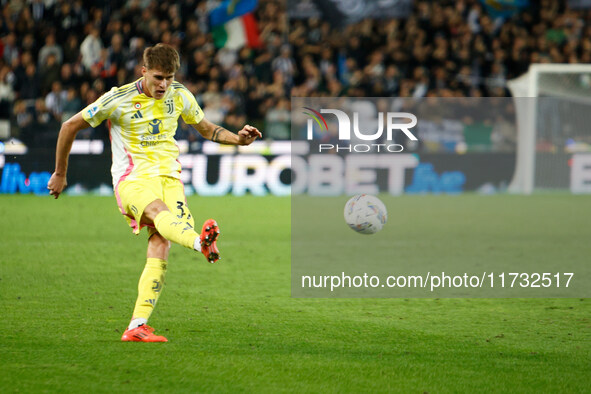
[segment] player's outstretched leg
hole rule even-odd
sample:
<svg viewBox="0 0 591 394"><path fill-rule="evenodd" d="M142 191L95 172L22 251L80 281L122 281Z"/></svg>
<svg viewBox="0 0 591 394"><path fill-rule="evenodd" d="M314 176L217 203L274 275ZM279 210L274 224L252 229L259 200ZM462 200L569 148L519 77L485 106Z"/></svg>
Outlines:
<svg viewBox="0 0 591 394"><path fill-rule="evenodd" d="M163 210L157 214L153 221L156 229L164 238L188 248L194 249L195 240L200 236L194 230L192 225L186 220L179 218L168 210Z"/></svg>
<svg viewBox="0 0 591 394"><path fill-rule="evenodd" d="M171 241L203 253L207 260L211 263L213 263L219 260L219 251L217 247L216 240L219 234L219 228L217 222L212 219L207 219L203 226L201 234L196 233L193 228L192 223L172 213L167 210L160 210L154 217L153 222L156 229L164 238Z"/></svg>
<svg viewBox="0 0 591 394"><path fill-rule="evenodd" d="M220 259L219 255L219 251L217 247L217 239L220 233L219 227L217 223L214 219L207 219L203 225L201 233L199 238L201 251L206 258L210 263L214 263Z"/></svg>
<svg viewBox="0 0 591 394"><path fill-rule="evenodd" d="M209 219L204 223L201 234L196 233L193 227L193 220L187 218L191 215L182 208L179 214L173 214L162 200L155 200L145 208L142 219L151 220L158 233L168 240L203 253L207 260L211 263L213 263L219 260L219 251L216 244L216 240L219 233L219 228L215 220Z"/></svg>

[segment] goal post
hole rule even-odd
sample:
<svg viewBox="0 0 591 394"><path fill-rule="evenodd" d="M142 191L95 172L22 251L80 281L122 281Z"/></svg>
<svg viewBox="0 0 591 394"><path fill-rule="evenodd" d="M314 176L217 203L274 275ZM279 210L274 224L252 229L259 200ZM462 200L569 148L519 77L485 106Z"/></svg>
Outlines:
<svg viewBox="0 0 591 394"><path fill-rule="evenodd" d="M515 172L508 188L509 193L530 194L536 190L569 189L569 175L564 164L568 163L570 155L577 150L582 151L588 150L587 146L591 147L591 65L575 64L532 64L525 74L508 82L509 89L514 99L517 123L517 148Z"/></svg>

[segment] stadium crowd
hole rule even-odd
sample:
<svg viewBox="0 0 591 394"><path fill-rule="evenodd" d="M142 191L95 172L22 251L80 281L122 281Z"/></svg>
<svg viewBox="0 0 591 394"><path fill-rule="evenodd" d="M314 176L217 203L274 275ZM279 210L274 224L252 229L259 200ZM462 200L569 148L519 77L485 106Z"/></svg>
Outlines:
<svg viewBox="0 0 591 394"><path fill-rule="evenodd" d="M369 19L347 27L344 33L334 29L320 19L293 20L290 27L289 41L294 49L290 76L294 79L294 96L307 96L319 91L333 95L422 97L427 95L440 97L459 96L485 96L500 97L507 96L506 81L527 71L530 63L590 63L591 57L591 12L569 10L561 0L543 0L508 19L491 18L478 0L444 1L415 1L413 14L407 20L389 20Z"/></svg>
<svg viewBox="0 0 591 394"><path fill-rule="evenodd" d="M255 15L263 44L260 48L244 48L237 51L215 48L208 23L208 10L220 3L203 0L158 1L142 0L85 1L79 0L16 0L1 2L0 35L0 119L11 119L15 135L29 144L43 144L56 138L60 122L78 111L112 87L133 81L140 76L142 49L160 41L176 46L181 55L181 68L176 77L194 93L209 119L233 130L248 121L264 130L266 138L289 139L289 96L389 96L410 97L507 96L506 81L523 73L532 62L591 63L591 12L570 10L560 0L542 0L509 19L492 19L478 0L414 1L412 16L404 20L367 19L341 30L333 27L323 19L288 19L285 0L259 0ZM181 124L176 138L196 141L200 138L196 131ZM108 138L105 129L89 130L82 132L81 138Z"/></svg>
<svg viewBox="0 0 591 394"><path fill-rule="evenodd" d="M11 118L16 135L28 145L46 145L55 141L60 123L95 100L112 87L131 82L141 76L142 56L145 47L162 41L172 45L181 53L181 68L175 77L194 93L209 119L232 130L240 129L247 121L260 125L268 117L281 123L286 121L276 113L289 107L289 93L273 74L273 64L288 30L286 14L275 0L259 0L256 15L264 45L260 48L244 48L236 53L214 47L208 24L208 8L220 3L191 0L164 2L136 0L96 1L33 0L3 2L0 20L0 119ZM78 137L108 139L108 133L103 125L96 130L90 129L81 132ZM176 138L194 141L201 136L192 128L181 125Z"/></svg>

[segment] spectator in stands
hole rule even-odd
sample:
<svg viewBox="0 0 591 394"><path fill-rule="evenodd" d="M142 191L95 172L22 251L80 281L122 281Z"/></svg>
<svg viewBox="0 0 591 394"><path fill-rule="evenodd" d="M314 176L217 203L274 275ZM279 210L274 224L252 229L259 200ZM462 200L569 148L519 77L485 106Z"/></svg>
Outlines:
<svg viewBox="0 0 591 394"><path fill-rule="evenodd" d="M17 100L14 105L14 113L16 124L17 134L16 134L25 145L29 146L33 143L34 137L33 133L34 125L34 107L27 107L26 100Z"/></svg>
<svg viewBox="0 0 591 394"><path fill-rule="evenodd" d="M100 57L98 62L93 65L91 69L91 75L95 81L99 79L105 83L109 88L115 85L117 70L117 65L111 62L108 49L103 48L100 53Z"/></svg>
<svg viewBox="0 0 591 394"><path fill-rule="evenodd" d="M45 40L45 44L40 50L38 56L38 63L41 68L46 64L49 55L54 55L56 61L58 65L62 65L63 56L63 52L62 47L56 44L56 38L54 34L47 35Z"/></svg>
<svg viewBox="0 0 591 394"><path fill-rule="evenodd" d="M293 84L293 79L296 73L296 65L294 60L291 55L291 48L287 45L282 45L280 52L280 56L274 59L272 63L272 69L274 72L279 71L282 75L285 85L290 88Z"/></svg>
<svg viewBox="0 0 591 394"><path fill-rule="evenodd" d="M14 31L18 37L23 37L27 34L34 30L35 22L28 7L23 7L19 13L16 21L14 27Z"/></svg>
<svg viewBox="0 0 591 394"><path fill-rule="evenodd" d="M31 12L33 19L35 23L42 23L45 17L50 17L47 12L48 8L46 5L44 0L31 0L29 5L31 8ZM67 2L64 3L68 4Z"/></svg>
<svg viewBox="0 0 591 394"><path fill-rule="evenodd" d="M52 86L53 82L59 80L60 74L60 67L57 61L56 54L50 53L47 58L46 63L40 66L40 82L41 94L45 95L50 91Z"/></svg>
<svg viewBox="0 0 591 394"><path fill-rule="evenodd" d="M290 106L289 101L285 98L281 98L277 104L268 110L265 117L265 134L267 138L282 140L290 139Z"/></svg>
<svg viewBox="0 0 591 394"><path fill-rule="evenodd" d="M78 93L78 90L74 86L70 86L67 90L67 94L63 106L62 119L59 121L62 122L68 120L72 116L79 112L84 107Z"/></svg>
<svg viewBox="0 0 591 394"><path fill-rule="evenodd" d="M34 135L34 140L32 145L35 146L44 147L51 146L57 142L59 123L55 117L49 111L45 104L45 99L39 98L35 100L33 125Z"/></svg>
<svg viewBox="0 0 591 394"><path fill-rule="evenodd" d="M59 79L65 89L72 87L79 87L79 79L75 73L71 64L69 63L65 63L61 66L60 73L60 77Z"/></svg>
<svg viewBox="0 0 591 394"><path fill-rule="evenodd" d="M80 1L75 1L73 6L71 1L64 1L57 5L54 14L54 19L56 20L57 36L59 42L64 43L72 36L77 36L82 25L87 16L82 6ZM66 62L68 62L66 57Z"/></svg>
<svg viewBox="0 0 591 394"><path fill-rule="evenodd" d="M207 86L207 89L205 93L203 93L201 97L203 102L203 110L206 118L217 124L222 124L224 117L224 109L222 105L222 96L219 90L219 84L216 80L211 80Z"/></svg>
<svg viewBox="0 0 591 394"><path fill-rule="evenodd" d="M9 66L5 65L0 68L0 119L5 119L9 118L10 114L11 104L15 97L13 86L14 76Z"/></svg>
<svg viewBox="0 0 591 394"><path fill-rule="evenodd" d="M8 64L12 64L19 56L19 49L16 41L16 37L14 33L10 33L6 35L2 41L3 47L2 59Z"/></svg>
<svg viewBox="0 0 591 394"><path fill-rule="evenodd" d="M91 69L100 59L101 50L103 49L103 44L100 38L100 32L98 28L93 26L90 29L89 33L81 44L80 48L80 52L82 57L82 63L87 72L91 70Z"/></svg>
<svg viewBox="0 0 591 394"><path fill-rule="evenodd" d="M255 58L254 61L254 74L259 82L267 84L271 83L273 79L272 74L273 76L272 65L273 57L270 50L263 48Z"/></svg>
<svg viewBox="0 0 591 394"><path fill-rule="evenodd" d="M35 64L31 62L26 66L25 70L25 74L19 89L20 98L25 99L35 99L41 96L40 79Z"/></svg>
<svg viewBox="0 0 591 394"><path fill-rule="evenodd" d="M123 35L120 33L115 33L111 39L111 44L108 48L108 56L109 62L115 66L117 70L125 67L125 62L127 58L126 50L123 45Z"/></svg>
<svg viewBox="0 0 591 394"><path fill-rule="evenodd" d="M49 112L53 115L57 122L61 122L64 105L67 98L67 94L66 90L64 90L60 81L57 80L52 83L51 91L47 95L45 99L45 106Z"/></svg>
<svg viewBox="0 0 591 394"><path fill-rule="evenodd" d="M19 58L15 59L11 65L15 77L15 81L14 86L16 95L18 98L21 94L21 89L27 78L26 73L26 68L28 65L33 63L33 58L30 52L23 52Z"/></svg>
<svg viewBox="0 0 591 394"><path fill-rule="evenodd" d="M64 62L67 64L77 64L80 60L80 49L78 37L74 34L70 34L67 39L64 45Z"/></svg>
<svg viewBox="0 0 591 394"><path fill-rule="evenodd" d="M22 41L20 46L21 52L20 50L21 53L28 52L31 54L36 54L37 52L37 44L35 40L34 35L30 33L27 33L27 34L23 36Z"/></svg>

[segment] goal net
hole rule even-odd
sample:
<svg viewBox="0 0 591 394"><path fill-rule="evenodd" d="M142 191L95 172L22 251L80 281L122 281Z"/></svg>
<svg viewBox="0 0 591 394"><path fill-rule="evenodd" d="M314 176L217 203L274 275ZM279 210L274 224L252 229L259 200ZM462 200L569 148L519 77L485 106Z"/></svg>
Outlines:
<svg viewBox="0 0 591 394"><path fill-rule="evenodd" d="M514 98L517 116L518 128L516 171L509 186L509 192L527 194L541 190L560 190L569 189L575 193L591 193L591 65L565 64L532 64L526 74L508 82L508 86Z"/></svg>

